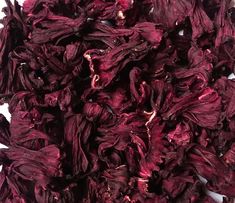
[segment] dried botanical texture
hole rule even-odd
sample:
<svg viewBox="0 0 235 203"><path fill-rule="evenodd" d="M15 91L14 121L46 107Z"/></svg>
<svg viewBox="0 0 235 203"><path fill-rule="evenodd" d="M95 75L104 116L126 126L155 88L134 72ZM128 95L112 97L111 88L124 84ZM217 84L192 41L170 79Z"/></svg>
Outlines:
<svg viewBox="0 0 235 203"><path fill-rule="evenodd" d="M213 67L212 62L213 64L213 55L207 50L203 51L203 50L193 46L189 49L188 53L189 65L190 69L187 71L185 71L185 67L179 68L178 67L175 71L174 76L177 81L176 87L178 92L193 91L197 91L204 88L208 86L208 84Z"/></svg>
<svg viewBox="0 0 235 203"><path fill-rule="evenodd" d="M2 168L0 175L0 202L7 203L79 203L198 203L216 203L208 194L208 190L224 195L223 203L232 203L235 196L235 80L229 80L228 76L235 71L235 9L231 0L108 0L25 0L21 9L16 0L13 5L10 0L6 0L7 6L3 10L6 15L1 21L3 27L0 31L0 103L8 102L11 115L10 123L0 113L0 143L8 147L0 150L0 164ZM201 183L201 176L207 180L207 184Z"/></svg>
<svg viewBox="0 0 235 203"><path fill-rule="evenodd" d="M86 120L83 116L78 114L67 118L65 126L65 140L68 145L68 146L71 150L72 151L67 153L71 155L72 159L72 163L73 173L75 174L87 171L89 163L85 150L89 151L88 141L91 133L92 125L89 121Z"/></svg>
<svg viewBox="0 0 235 203"><path fill-rule="evenodd" d="M232 11L230 14L229 9L231 2L232 1L228 1L224 0L222 1L221 2L220 9L218 13L217 18L215 22L217 26L218 31L215 42L215 46L219 46L221 44L226 43L224 42L231 40L229 39L234 40L235 35L234 26L234 22L232 22L232 17L231 19Z"/></svg>
<svg viewBox="0 0 235 203"><path fill-rule="evenodd" d="M221 99L217 93L217 92L209 88L205 88L205 89L196 93L191 93L186 95L182 97L173 99L173 105L174 106L170 107L169 111L163 114L163 118L166 119L173 118L178 115L182 115L183 117L188 119L193 122L197 123L197 125L211 129L216 129L220 123L221 103Z"/></svg>
<svg viewBox="0 0 235 203"><path fill-rule="evenodd" d="M216 155L209 151L209 150L199 146L197 146L193 148L193 152L189 155L190 164L191 163L199 174L200 175L206 178L208 181L207 185L208 189L212 190L219 193L233 197L235 197L234 194L234 171L230 168L225 165L222 160L219 160L216 156Z"/></svg>

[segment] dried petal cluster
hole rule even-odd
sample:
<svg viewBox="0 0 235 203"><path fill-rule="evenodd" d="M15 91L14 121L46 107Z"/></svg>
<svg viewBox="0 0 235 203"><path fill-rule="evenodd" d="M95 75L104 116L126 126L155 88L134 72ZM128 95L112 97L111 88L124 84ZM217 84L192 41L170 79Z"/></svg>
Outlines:
<svg viewBox="0 0 235 203"><path fill-rule="evenodd" d="M3 27L0 32L0 102L9 104L11 119L10 123L0 114L0 142L9 148L0 149L0 164L3 168L0 174L0 202L7 203L160 203L211 203L216 202L205 192L209 190L224 195L224 203L232 202L235 197L235 80L229 80L228 76L235 71L235 10L232 0L26 0L21 8L16 0L13 5L9 0L5 0L8 6L3 9L6 16L1 20ZM200 180L200 176L208 180L205 186Z"/></svg>

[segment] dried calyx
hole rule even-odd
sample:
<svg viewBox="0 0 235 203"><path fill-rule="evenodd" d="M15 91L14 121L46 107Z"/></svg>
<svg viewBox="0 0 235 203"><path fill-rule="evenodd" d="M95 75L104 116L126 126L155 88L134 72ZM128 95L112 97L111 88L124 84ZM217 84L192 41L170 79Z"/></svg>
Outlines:
<svg viewBox="0 0 235 203"><path fill-rule="evenodd" d="M0 114L0 143L8 147L0 150L0 164L2 168L0 175L0 202L41 203L67 202L72 203L157 203L195 203L200 202L211 203L216 202L205 192L209 190L224 195L224 203L232 202L235 195L235 81L227 78L235 70L235 11L230 0L104 0L26 0L21 8L16 1L13 6L10 0L6 0L7 7L3 9L6 15L2 20L3 27L0 32L0 102L8 102L11 115L10 123ZM199 177L205 178L208 182L204 186Z"/></svg>

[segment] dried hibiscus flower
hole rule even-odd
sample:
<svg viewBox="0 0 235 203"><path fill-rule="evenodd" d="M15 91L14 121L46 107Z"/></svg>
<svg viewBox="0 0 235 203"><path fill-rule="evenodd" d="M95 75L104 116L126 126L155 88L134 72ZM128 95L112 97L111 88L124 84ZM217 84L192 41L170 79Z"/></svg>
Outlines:
<svg viewBox="0 0 235 203"><path fill-rule="evenodd" d="M234 2L230 0L209 0L205 1L189 0L42 0L25 0L22 7L15 1L5 0L7 5L4 9L5 17L0 21L3 25L0 31L0 103L9 103L10 122L0 113L0 143L7 147L0 150L0 164L3 168L0 172L0 202L13 203L52 203L56 202L85 203L194 203L198 202L215 203L208 190L223 195L223 203L231 203L235 197L235 81L227 78L235 69L235 15ZM202 178L206 179L207 183L203 183Z"/></svg>

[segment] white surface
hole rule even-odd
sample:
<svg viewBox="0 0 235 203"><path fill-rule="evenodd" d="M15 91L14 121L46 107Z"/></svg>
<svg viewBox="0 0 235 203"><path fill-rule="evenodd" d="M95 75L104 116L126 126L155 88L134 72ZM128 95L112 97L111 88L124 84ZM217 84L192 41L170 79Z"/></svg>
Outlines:
<svg viewBox="0 0 235 203"><path fill-rule="evenodd" d="M235 79L235 77L234 73L233 73L229 75L228 78L229 79L231 79L229 80Z"/></svg>
<svg viewBox="0 0 235 203"><path fill-rule="evenodd" d="M0 11L1 11L3 7L6 6L5 0L0 0ZM24 0L18 0L18 2L21 6L23 4ZM0 13L0 18L1 18L5 15L3 14L5 13L1 12ZM10 1L13 2L13 0Z"/></svg>
<svg viewBox="0 0 235 203"><path fill-rule="evenodd" d="M9 122L11 117L11 116L8 110L8 104L3 104L5 105L0 105L0 114L3 114ZM0 148L8 148L6 146L0 143ZM1 165L0 167L0 172L1 170Z"/></svg>
<svg viewBox="0 0 235 203"><path fill-rule="evenodd" d="M5 115L6 118L9 122L11 116L8 110L8 106L9 105L5 104L1 106L0 107L0 113L4 115ZM213 198L213 199L219 203L223 201L222 200L223 196L213 192L209 191L206 192ZM0 12L5 5L6 5L4 0L0 0ZM205 184L208 181L202 177L199 177L201 181ZM233 74L232 73L229 77L229 79L231 79L235 78L235 75ZM21 6L24 0L18 0L18 1ZM7 148L7 147L1 144L0 143L0 148ZM0 18L3 18L4 15L1 11L0 14ZM180 31L179 35L183 35L183 31ZM2 167L0 164L0 170L1 172ZM1 28L3 26L1 25L0 25ZM12 0L11 0L12 2L14 1Z"/></svg>
<svg viewBox="0 0 235 203"><path fill-rule="evenodd" d="M8 110L8 104L2 104L4 105L0 105L0 113L4 115L9 122L11 118L11 115Z"/></svg>
<svg viewBox="0 0 235 203"><path fill-rule="evenodd" d="M214 192L207 190L206 193L210 196L217 202L219 203L223 201L223 198L224 196ZM199 178L202 183L205 184L207 183L207 180L201 176L198 175Z"/></svg>

